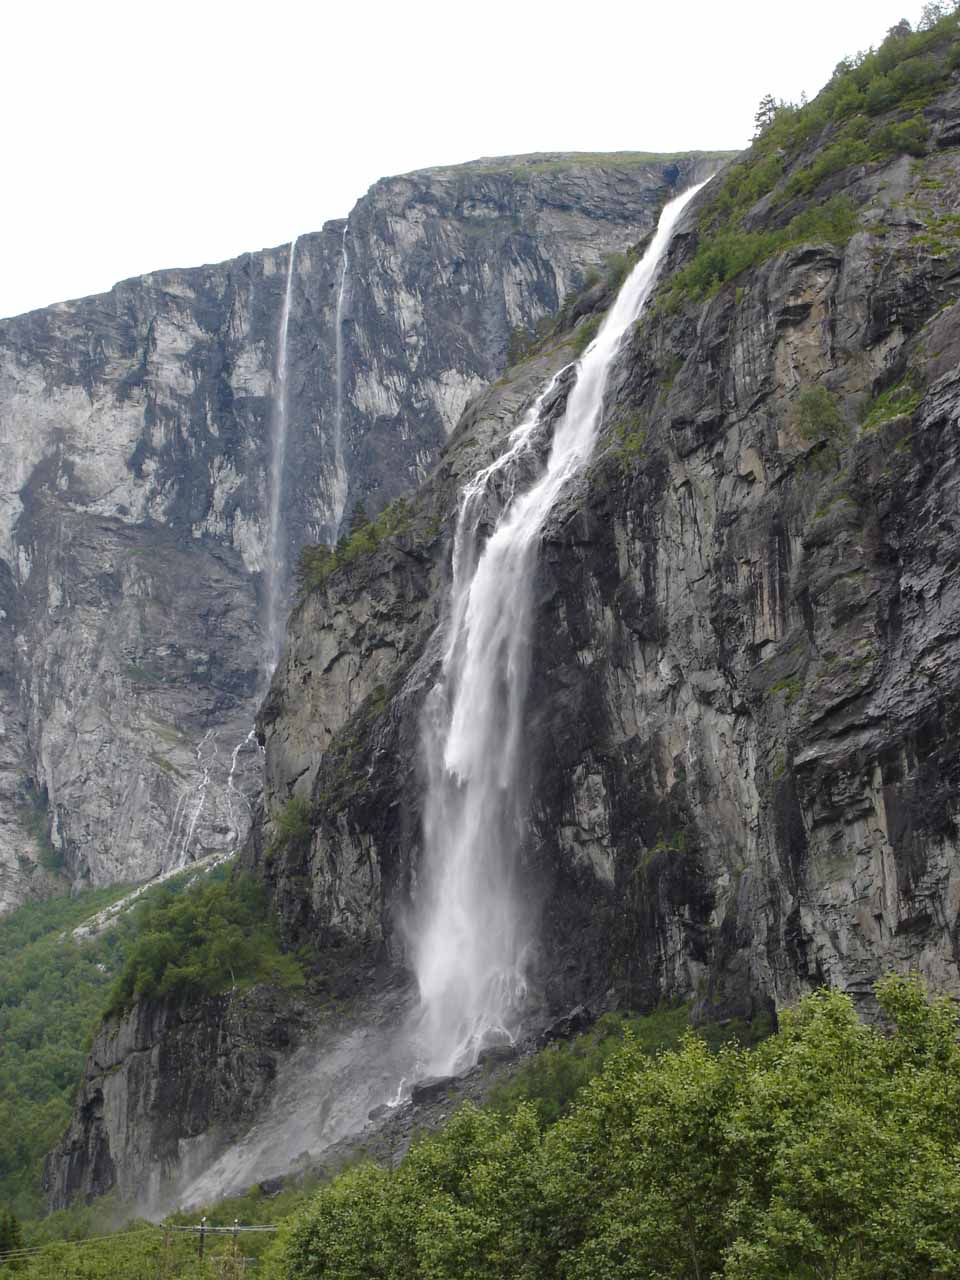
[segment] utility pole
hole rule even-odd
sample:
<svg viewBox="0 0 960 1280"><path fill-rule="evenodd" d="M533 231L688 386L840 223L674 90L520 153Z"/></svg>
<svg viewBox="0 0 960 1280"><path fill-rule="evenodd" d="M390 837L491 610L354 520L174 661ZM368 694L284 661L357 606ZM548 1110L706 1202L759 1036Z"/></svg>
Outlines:
<svg viewBox="0 0 960 1280"><path fill-rule="evenodd" d="M206 1224L207 1220L206 1215L203 1215L200 1222L199 1235L198 1256L201 1261L204 1256L204 1250L206 1230Z"/></svg>

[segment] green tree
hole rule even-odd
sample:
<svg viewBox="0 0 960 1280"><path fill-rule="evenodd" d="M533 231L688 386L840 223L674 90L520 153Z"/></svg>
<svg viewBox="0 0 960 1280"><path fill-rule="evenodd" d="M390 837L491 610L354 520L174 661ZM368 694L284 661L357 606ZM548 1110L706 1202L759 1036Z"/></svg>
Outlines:
<svg viewBox="0 0 960 1280"><path fill-rule="evenodd" d="M18 1219L12 1210L7 1209L0 1217L0 1264L4 1264L4 1258L12 1252L23 1249L23 1239L22 1230ZM18 1262L11 1259L5 1263L5 1269L11 1270L17 1268Z"/></svg>
<svg viewBox="0 0 960 1280"><path fill-rule="evenodd" d="M891 977L878 986L878 999L890 1031L863 1025L843 993L819 991L783 1015L780 1030L753 1050L727 1044L714 1053L692 1032L676 1048L651 1059L629 1035L560 1120L545 1130L535 1107L523 1103L508 1115L464 1106L441 1133L420 1141L393 1173L367 1164L333 1180L285 1230L272 1251L269 1274L277 1280L487 1280L508 1276L515 1280L708 1280L940 1280L960 1274L960 1173L955 1138L960 1128L960 1058L955 1010L948 1000L928 1002L918 981Z"/></svg>
<svg viewBox="0 0 960 1280"><path fill-rule="evenodd" d="M371 523L364 504L362 500L358 500L353 506L348 523L348 537L368 527Z"/></svg>
<svg viewBox="0 0 960 1280"><path fill-rule="evenodd" d="M759 138L774 121L781 106L771 94L767 93L761 99L754 117L754 139Z"/></svg>

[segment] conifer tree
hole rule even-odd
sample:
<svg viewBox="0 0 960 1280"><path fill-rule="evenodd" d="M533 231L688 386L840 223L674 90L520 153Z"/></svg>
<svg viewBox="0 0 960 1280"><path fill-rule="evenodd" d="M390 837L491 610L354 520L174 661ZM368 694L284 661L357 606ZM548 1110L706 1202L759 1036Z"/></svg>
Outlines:
<svg viewBox="0 0 960 1280"><path fill-rule="evenodd" d="M6 1210L0 1217L0 1263L9 1252L23 1248L22 1230L18 1219L11 1210ZM10 1264L12 1270L14 1264Z"/></svg>
<svg viewBox="0 0 960 1280"><path fill-rule="evenodd" d="M774 97L769 93L764 95L760 102L754 118L754 139L759 138L774 120L779 109L779 105Z"/></svg>
<svg viewBox="0 0 960 1280"><path fill-rule="evenodd" d="M362 500L358 500L354 505L350 517L348 527L348 531L351 535L370 525L370 520Z"/></svg>

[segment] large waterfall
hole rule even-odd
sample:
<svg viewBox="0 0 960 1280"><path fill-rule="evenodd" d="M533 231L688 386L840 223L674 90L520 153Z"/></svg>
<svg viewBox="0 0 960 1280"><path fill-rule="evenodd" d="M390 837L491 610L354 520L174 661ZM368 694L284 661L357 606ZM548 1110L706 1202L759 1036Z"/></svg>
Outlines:
<svg viewBox="0 0 960 1280"><path fill-rule="evenodd" d="M699 185L667 204L654 238L625 283L597 335L578 362L575 385L555 429L547 463L531 486L520 490L516 471L530 468L532 449L545 428L540 420L556 378L513 434L503 455L465 486L460 501L454 548L453 577L441 674L425 705L422 732L428 779L424 823L425 898L412 949L423 1009L424 1066L443 1074L471 1065L485 1044L513 1038L521 1020L525 995L525 956L531 946L533 925L517 891L517 862L526 824L524 714L529 671L532 585L541 530L559 495L590 458L602 420L602 404L610 367L625 335L647 301L674 225ZM480 523L499 493L503 502L492 533L483 544Z"/></svg>
<svg viewBox="0 0 960 1280"><path fill-rule="evenodd" d="M282 502L288 429L288 338L296 247L296 236L289 246L285 291L278 334L273 404L271 418L271 448L269 472L268 524L265 627L267 651L265 664L271 675L278 660L283 641L286 620L283 606L287 586L286 536Z"/></svg>
<svg viewBox="0 0 960 1280"><path fill-rule="evenodd" d="M302 1046L282 1070L269 1105L245 1137L207 1166L204 1139L185 1155L180 1203L198 1203L287 1170L296 1151L318 1155L363 1128L371 1108L398 1104L408 1095L410 1082L428 1074L449 1074L471 1066L485 1045L516 1038L524 1023L526 958L533 944L535 922L524 912L517 889L518 849L525 833L524 717L531 638L531 590L539 540L546 518L566 485L588 461L600 428L607 375L625 334L646 302L678 216L699 186L667 205L649 248L624 285L598 335L578 363L575 382L543 465L544 445L565 369L550 382L509 440L503 453L469 482L461 493L454 546L453 581L443 634L442 672L425 705L421 732L427 768L421 913L411 925L412 949L421 1002L398 1022L395 994L375 996L365 1023ZM492 511L499 511L492 534L482 541Z"/></svg>

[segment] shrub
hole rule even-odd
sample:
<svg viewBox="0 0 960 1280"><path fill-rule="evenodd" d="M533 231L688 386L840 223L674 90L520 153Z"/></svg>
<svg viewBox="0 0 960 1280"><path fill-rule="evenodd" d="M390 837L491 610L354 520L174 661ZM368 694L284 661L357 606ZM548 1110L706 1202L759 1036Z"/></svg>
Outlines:
<svg viewBox="0 0 960 1280"><path fill-rule="evenodd" d="M320 544L311 544L301 548L294 574L298 594L301 598L323 585L335 570L372 554L384 541L409 531L413 521L413 508L406 498L398 498L383 509L375 520L360 524L345 535L334 549Z"/></svg>
<svg viewBox="0 0 960 1280"><path fill-rule="evenodd" d="M808 441L815 441L824 437L835 438L844 436L848 431L833 394L823 385L801 389L793 413L793 421L801 436Z"/></svg>
<svg viewBox="0 0 960 1280"><path fill-rule="evenodd" d="M900 382L874 397L866 407L862 415L861 426L864 431L870 431L887 421L899 416L912 414L919 404L923 394L910 376Z"/></svg>
<svg viewBox="0 0 960 1280"><path fill-rule="evenodd" d="M873 153L871 146L863 139L847 136L823 150L812 164L795 172L786 183L783 190L783 197L787 199L799 194L808 194L829 176L852 166L868 161Z"/></svg>
<svg viewBox="0 0 960 1280"><path fill-rule="evenodd" d="M274 926L267 918L265 893L261 885L249 876L237 875L228 880L196 885L180 894L159 892L136 911L136 938L111 993L107 1014L117 1015L138 999L192 996L217 993L232 985L266 981L286 986L302 985L303 975L295 959L280 952Z"/></svg>
<svg viewBox="0 0 960 1280"><path fill-rule="evenodd" d="M52 1146L69 1119L74 1091L82 1071L87 1042L99 1018L106 993L121 964L128 935L123 923L91 939L74 939L71 929L120 897L126 890L115 887L23 906L0 919L0 1133L0 1205L8 1204L21 1218L41 1211L40 1168L45 1152Z"/></svg>
<svg viewBox="0 0 960 1280"><path fill-rule="evenodd" d="M614 423L611 431L612 445L611 454L617 461L623 471L628 471L645 453L647 433L642 417L637 413Z"/></svg>
<svg viewBox="0 0 960 1280"><path fill-rule="evenodd" d="M54 874L60 872L64 866L63 852L53 844L50 832L49 802L45 785L39 788L31 778L21 789L22 801L18 810L18 817L32 838L36 848L39 862L44 869Z"/></svg>
<svg viewBox="0 0 960 1280"><path fill-rule="evenodd" d="M825 203L802 211L781 229L764 231L726 230L706 237L700 244L694 258L671 277L665 298L666 307L674 308L688 298L698 300L712 296L727 282L749 268L790 247L809 241L824 241L842 247L857 227L857 214L850 199L838 194Z"/></svg>
<svg viewBox="0 0 960 1280"><path fill-rule="evenodd" d="M290 798L274 819L277 841L283 844L298 844L309 838L311 831L311 812L309 804L304 798L295 796Z"/></svg>
<svg viewBox="0 0 960 1280"><path fill-rule="evenodd" d="M768 197L774 211L787 200L814 193L827 178L854 165L877 161L895 153L925 154L928 126L917 112L947 81L953 67L960 64L957 16L954 10L916 32L894 30L880 48L840 62L829 83L813 102L796 107L781 105L743 159L732 166L709 190L700 221L700 239L694 258L665 285L664 300L669 307L710 297L725 281L805 237L822 238L842 246L857 227L855 209L832 202L805 212L806 229L795 219L787 227L760 233L744 224L748 213L761 198ZM782 181L784 174L812 142L823 142L813 161ZM908 118L871 127L870 116L893 110L913 112Z"/></svg>
<svg viewBox="0 0 960 1280"><path fill-rule="evenodd" d="M634 266L634 259L628 253L612 253L605 255L603 260L605 271L605 282L608 289L615 291L619 290Z"/></svg>
<svg viewBox="0 0 960 1280"><path fill-rule="evenodd" d="M904 153L919 157L926 153L929 129L922 115L915 115L904 120L878 127L870 134L870 142L879 153Z"/></svg>
<svg viewBox="0 0 960 1280"><path fill-rule="evenodd" d="M616 1049L621 1048L626 1037L649 1054L677 1046L689 1025L689 1008L683 1004L648 1015L636 1016L614 1013L604 1014L591 1029L570 1041L553 1044L524 1062L510 1080L496 1086L490 1093L490 1105L502 1114L510 1114L522 1104L532 1105L542 1125L552 1124L567 1111L582 1087L602 1070L603 1065Z"/></svg>

